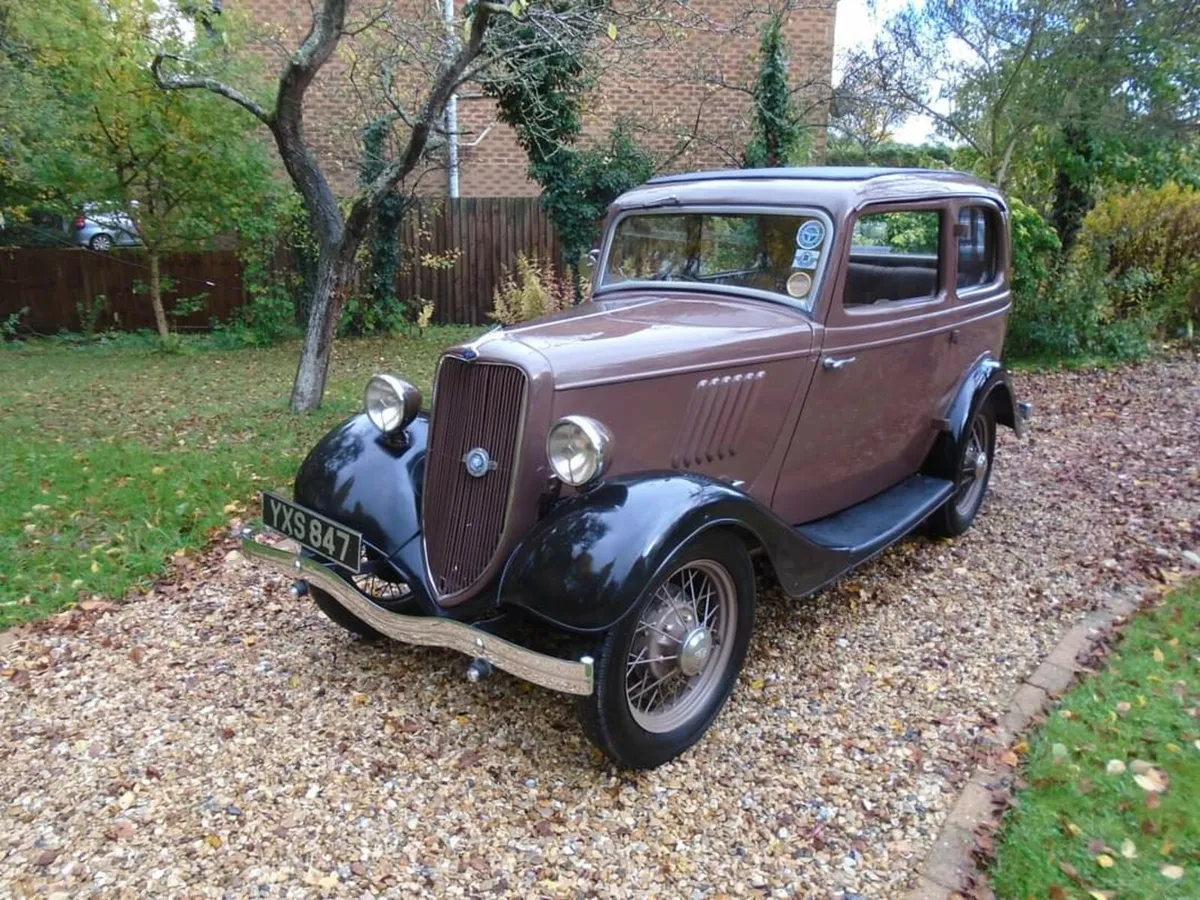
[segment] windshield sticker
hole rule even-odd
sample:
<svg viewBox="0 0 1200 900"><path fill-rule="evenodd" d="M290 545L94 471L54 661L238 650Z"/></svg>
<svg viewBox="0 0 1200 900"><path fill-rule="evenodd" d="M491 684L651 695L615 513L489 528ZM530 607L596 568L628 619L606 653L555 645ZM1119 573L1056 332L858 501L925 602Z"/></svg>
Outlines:
<svg viewBox="0 0 1200 900"><path fill-rule="evenodd" d="M812 250L820 246L824 237L824 227L820 222L813 220L808 220L799 229L796 236L796 246L803 250Z"/></svg>
<svg viewBox="0 0 1200 900"><path fill-rule="evenodd" d="M818 261L818 254L811 250L797 249L794 255L792 263L792 268L797 269L815 269Z"/></svg>
<svg viewBox="0 0 1200 900"><path fill-rule="evenodd" d="M812 284L812 277L806 272L794 272L787 280L786 285L786 289L789 296L799 299L805 297L810 291Z"/></svg>

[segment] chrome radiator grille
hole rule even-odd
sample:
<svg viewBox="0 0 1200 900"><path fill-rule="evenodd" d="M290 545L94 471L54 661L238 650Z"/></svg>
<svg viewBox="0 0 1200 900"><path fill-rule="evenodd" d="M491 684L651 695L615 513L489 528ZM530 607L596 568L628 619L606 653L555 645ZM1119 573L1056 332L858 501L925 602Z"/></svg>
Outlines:
<svg viewBox="0 0 1200 900"><path fill-rule="evenodd" d="M435 586L442 596L454 594L470 587L483 574L496 551L505 526L517 458L526 383L524 371L511 365L467 362L448 356L442 361L437 380L423 495L423 525L427 557ZM469 474L464 458L474 450L483 449L493 466L479 477Z"/></svg>

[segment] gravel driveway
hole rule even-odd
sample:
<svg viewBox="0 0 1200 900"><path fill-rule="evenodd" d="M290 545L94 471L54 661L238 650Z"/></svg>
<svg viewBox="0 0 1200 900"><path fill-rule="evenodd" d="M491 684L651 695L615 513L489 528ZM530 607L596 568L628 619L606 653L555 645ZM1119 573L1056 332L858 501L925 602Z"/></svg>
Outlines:
<svg viewBox="0 0 1200 900"><path fill-rule="evenodd" d="M283 579L259 575L227 547L178 565L177 574L147 597L58 618L0 649L0 895L70 894L300 897L326 895L713 896L897 897L930 846L987 731L1022 675L1029 673L1061 633L1109 594L1197 574L1181 551L1200 552L1200 362L1189 356L1116 371L1021 376L1017 386L1036 406L1032 439L1019 443L1004 431L990 497L973 531L953 543L913 538L808 602L795 604L764 588L755 637L737 691L705 740L681 759L647 775L613 771L582 740L568 700L501 675L475 687L462 679L466 659L450 652L352 642L308 604L290 600Z"/></svg>

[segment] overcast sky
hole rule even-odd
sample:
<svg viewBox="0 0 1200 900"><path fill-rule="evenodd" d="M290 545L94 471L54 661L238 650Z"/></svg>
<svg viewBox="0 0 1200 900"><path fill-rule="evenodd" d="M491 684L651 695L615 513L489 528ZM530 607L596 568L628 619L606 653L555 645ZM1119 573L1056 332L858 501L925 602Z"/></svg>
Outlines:
<svg viewBox="0 0 1200 900"><path fill-rule="evenodd" d="M909 0L878 0L869 6L868 0L838 0L835 30L835 79L839 76L838 59L846 50L871 43L883 20L906 5ZM894 140L905 143L919 143L932 138L932 124L927 117L911 117L895 129Z"/></svg>

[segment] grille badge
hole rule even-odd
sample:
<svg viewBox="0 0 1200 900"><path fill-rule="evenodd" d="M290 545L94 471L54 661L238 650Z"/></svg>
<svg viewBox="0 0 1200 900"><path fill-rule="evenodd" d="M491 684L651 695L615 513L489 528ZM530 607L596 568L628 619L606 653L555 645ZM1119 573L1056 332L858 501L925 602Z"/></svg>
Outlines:
<svg viewBox="0 0 1200 900"><path fill-rule="evenodd" d="M479 446L468 451L463 458L468 474L477 478L482 477L497 467L496 461L492 460L486 449Z"/></svg>

